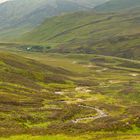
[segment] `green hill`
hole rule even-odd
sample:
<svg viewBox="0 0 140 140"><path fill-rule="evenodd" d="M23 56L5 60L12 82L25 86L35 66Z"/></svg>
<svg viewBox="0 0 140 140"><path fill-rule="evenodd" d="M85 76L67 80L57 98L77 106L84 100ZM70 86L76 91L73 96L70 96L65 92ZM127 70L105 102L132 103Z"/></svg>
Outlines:
<svg viewBox="0 0 140 140"><path fill-rule="evenodd" d="M0 77L1 82L8 82L12 84L23 85L26 87L40 88L37 86L37 82L45 82L43 83L55 82L55 81L59 83L64 82L64 81L60 79L57 81L57 77L62 77L63 80L63 75L68 75L71 73L69 72L64 70L56 67L52 67L48 65L44 65L35 61L28 59L23 58L18 56L2 53L0 53L1 74ZM56 79L55 80L55 75L56 75ZM68 78L64 78L64 80L66 79Z"/></svg>
<svg viewBox="0 0 140 140"><path fill-rule="evenodd" d="M119 12L124 10L133 8L138 7L140 6L140 1L138 0L111 0L107 2L96 7L95 8L96 11L101 12Z"/></svg>
<svg viewBox="0 0 140 140"><path fill-rule="evenodd" d="M130 11L126 11L121 13L112 13L108 14L100 13L95 13L94 11L86 12L79 12L62 16L54 17L47 20L41 25L29 33L24 35L22 43L23 42L34 44L40 44L45 46L49 46L52 48L47 51L56 52L60 52L89 53L115 56L128 58L135 59L140 59L140 46L139 48L140 40L140 34L139 17L140 13L139 7Z"/></svg>
<svg viewBox="0 0 140 140"><path fill-rule="evenodd" d="M19 37L19 35L20 35L30 30L39 24L47 18L53 16L59 15L65 13L72 12L80 10L86 9L88 8L71 1L55 0L51 1L41 0L14 0L12 1L8 1L4 3L0 4L0 39L3 40L3 39L8 40Z"/></svg>
<svg viewBox="0 0 140 140"><path fill-rule="evenodd" d="M25 133L28 133L27 127L28 128L27 124L29 120L33 123L37 122L39 123L43 118L44 117L44 121L45 123L45 117L42 115L48 111L41 111L41 106L43 106L43 102L48 99L52 101L59 98L54 94L51 93L55 92L53 90L53 84L59 84L66 85L69 80L68 76L70 76L71 72L61 68L42 64L33 60L22 57L16 55L3 52L0 52L0 140L2 136L7 136L16 134L24 134L26 130L27 132ZM52 84L52 87L48 85L48 84ZM35 114L36 111L36 116Z"/></svg>
<svg viewBox="0 0 140 140"><path fill-rule="evenodd" d="M0 40L6 39L4 40L9 40L17 38L24 33L27 32L38 25L42 22L47 18L54 16L63 14L77 11L82 10L86 10L94 7L104 2L106 0L102 0L98 1L97 0L93 1L89 0L87 1L83 0L82 2L78 1L70 0L11 0L13 1L9 1L0 4Z"/></svg>

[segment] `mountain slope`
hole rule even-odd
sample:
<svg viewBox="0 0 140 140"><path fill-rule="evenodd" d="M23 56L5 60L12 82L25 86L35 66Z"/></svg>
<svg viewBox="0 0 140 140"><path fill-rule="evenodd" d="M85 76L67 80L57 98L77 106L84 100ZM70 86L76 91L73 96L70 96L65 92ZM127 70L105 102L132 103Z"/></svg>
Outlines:
<svg viewBox="0 0 140 140"><path fill-rule="evenodd" d="M140 0L111 0L107 2L96 7L95 8L96 11L101 12L117 12L131 8L134 8L140 6Z"/></svg>
<svg viewBox="0 0 140 140"><path fill-rule="evenodd" d="M140 59L140 49L139 45L140 41L140 28L139 24L140 16L139 7L138 9L134 9L130 11L123 12L119 14L99 14L92 12L81 12L52 18L46 21L40 26L28 34L23 37L24 42L29 42L33 44L37 43L38 44L46 44L51 43L52 47L53 48L49 51L68 52L93 53L106 55L110 55L128 58L136 59Z"/></svg>
<svg viewBox="0 0 140 140"><path fill-rule="evenodd" d="M95 6L99 4L99 1L97 4L97 1L90 1L90 0L86 2L84 0L83 2L71 0L11 0L13 1L8 1L4 3L0 4L0 33L1 41L4 37L5 39L7 38L8 40L9 35L11 38L15 38L21 34L26 32L39 24L47 18L49 17L76 11L82 10L86 10ZM106 0L100 0L100 3L102 3ZM89 7L89 4L93 6ZM95 4L94 6L92 5Z"/></svg>
<svg viewBox="0 0 140 140"><path fill-rule="evenodd" d="M6 38L10 36L12 38L14 38L25 32L26 32L42 22L42 21L48 17L61 14L66 12L74 12L74 11L86 9L86 8L77 4L76 3L67 1L59 0L48 1L44 0L19 0L12 0L14 1L9 1L2 4L0 4L0 34L1 38Z"/></svg>
<svg viewBox="0 0 140 140"><path fill-rule="evenodd" d="M83 5L87 7L92 8L96 7L96 6L104 3L110 0L70 0L68 1L73 1L81 5Z"/></svg>

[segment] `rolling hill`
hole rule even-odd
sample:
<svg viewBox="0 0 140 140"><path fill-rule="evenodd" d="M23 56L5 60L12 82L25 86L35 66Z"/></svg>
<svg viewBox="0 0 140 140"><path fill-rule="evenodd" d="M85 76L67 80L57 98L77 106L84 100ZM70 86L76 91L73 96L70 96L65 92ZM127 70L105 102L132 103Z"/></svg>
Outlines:
<svg viewBox="0 0 140 140"><path fill-rule="evenodd" d="M10 26L20 24L30 23L31 25L35 25L41 22L46 18L52 16L67 12L71 12L79 10L84 9L84 6L81 6L73 2L66 1L60 0L59 1L57 0L48 1L44 0L24 0L15 0L11 1L8 1L4 3L0 4L0 21L1 28L5 26L7 27ZM35 18L39 17L38 18L38 19ZM37 15L39 14L40 16Z"/></svg>
<svg viewBox="0 0 140 140"><path fill-rule="evenodd" d="M21 34L25 32L26 32L40 23L45 19L48 17L60 14L67 12L71 12L83 9L85 7L79 6L79 5L72 2L64 1L57 1L57 4L55 1L37 0L14 0L12 1L8 1L4 3L0 4L0 28L1 32L0 34L1 38L6 38L10 36L12 38L18 37Z"/></svg>
<svg viewBox="0 0 140 140"><path fill-rule="evenodd" d="M30 30L41 23L42 22L47 18L54 16L76 11L83 10L89 10L87 9L92 8L101 3L105 2L105 0L100 0L98 3L96 0L94 1L82 1L82 4L80 1L68 0L11 0L13 1L9 1L0 4L0 36L1 40L6 39L16 38L22 34ZM90 7L89 6L90 3Z"/></svg>
<svg viewBox="0 0 140 140"><path fill-rule="evenodd" d="M52 47L47 51L56 52L61 52L66 53L70 52L79 53L91 53L96 54L109 55L134 59L140 59L140 28L139 23L140 19L139 14L140 16L139 8L135 8L130 10L119 13L95 13L95 11L83 12L79 12L66 15L62 16L54 17L47 20L41 25L29 33L24 35L23 39L23 43L39 44Z"/></svg>
<svg viewBox="0 0 140 140"><path fill-rule="evenodd" d="M64 77L69 75L69 72L59 68L46 65L40 63L33 60L22 57L16 55L3 52L0 52L0 121L0 138L1 140L2 136L7 135L23 133L26 131L26 121L30 118L33 122L35 118L38 119L35 121L42 119L38 116L37 118L34 115L35 110L40 114L38 109L43 105L43 100L48 99L55 100L56 96L52 94L51 93L47 88L42 85L44 84L55 83L59 84L60 83L64 83L69 79ZM32 117L30 116L31 111L32 113Z"/></svg>

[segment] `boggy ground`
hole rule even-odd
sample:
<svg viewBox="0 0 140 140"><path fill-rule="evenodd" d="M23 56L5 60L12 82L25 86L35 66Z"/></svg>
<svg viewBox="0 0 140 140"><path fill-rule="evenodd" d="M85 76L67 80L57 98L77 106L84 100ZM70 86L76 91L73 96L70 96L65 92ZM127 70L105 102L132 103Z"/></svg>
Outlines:
<svg viewBox="0 0 140 140"><path fill-rule="evenodd" d="M20 140L33 139L38 140L43 139L50 140L67 140L72 139L77 140L81 139L85 140L89 139L102 140L126 140L138 140L140 137L140 79L140 61L133 61L126 59L122 59L114 57L110 57L94 55L85 55L81 54L77 55L73 54L66 55L54 54L47 54L33 53L19 52L19 56L14 54L5 53L4 51L0 53L0 136L1 136L0 140L10 139L11 140L15 139Z"/></svg>

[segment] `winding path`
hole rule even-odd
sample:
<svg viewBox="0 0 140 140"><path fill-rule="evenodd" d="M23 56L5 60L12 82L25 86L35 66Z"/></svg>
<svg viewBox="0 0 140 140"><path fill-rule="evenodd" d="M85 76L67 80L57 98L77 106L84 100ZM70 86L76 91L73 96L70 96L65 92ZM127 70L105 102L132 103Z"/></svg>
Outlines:
<svg viewBox="0 0 140 140"><path fill-rule="evenodd" d="M81 118L74 120L71 121L74 123L78 123L79 121L88 120L95 120L101 118L107 117L108 115L103 111L97 108L89 106L83 105L79 105L77 106L89 109L96 110L97 111L97 115L90 117Z"/></svg>

